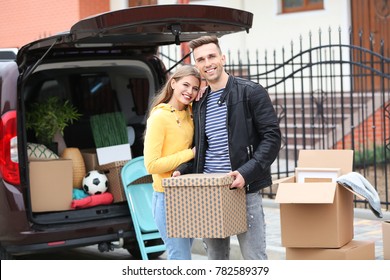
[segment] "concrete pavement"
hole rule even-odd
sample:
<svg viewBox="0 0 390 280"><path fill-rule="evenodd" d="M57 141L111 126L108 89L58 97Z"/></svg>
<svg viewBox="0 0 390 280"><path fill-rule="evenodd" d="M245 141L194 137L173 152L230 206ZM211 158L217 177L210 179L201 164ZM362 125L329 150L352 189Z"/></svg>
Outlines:
<svg viewBox="0 0 390 280"><path fill-rule="evenodd" d="M359 209L357 207L354 211L354 240L360 240L375 241L375 256L377 260L383 260L382 220L390 220L390 212L383 212L384 216L382 219L378 219L369 209ZM267 252L269 260L285 260L285 249L281 244L280 215L279 204L270 199L263 199L263 203L267 230L267 234L266 238L267 242ZM206 258L205 253L201 239L196 239L194 242L193 249L194 259L202 259ZM237 239L235 236L231 238L231 250L230 259L242 259Z"/></svg>

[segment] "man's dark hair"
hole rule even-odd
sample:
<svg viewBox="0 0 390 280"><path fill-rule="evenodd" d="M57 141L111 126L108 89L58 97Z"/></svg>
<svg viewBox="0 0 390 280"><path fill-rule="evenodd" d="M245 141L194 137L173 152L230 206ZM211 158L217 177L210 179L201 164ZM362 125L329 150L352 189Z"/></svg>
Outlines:
<svg viewBox="0 0 390 280"><path fill-rule="evenodd" d="M189 42L189 47L193 50L203 45L212 43L216 45L221 53L221 49L219 45L219 41L217 37L215 36L203 36Z"/></svg>

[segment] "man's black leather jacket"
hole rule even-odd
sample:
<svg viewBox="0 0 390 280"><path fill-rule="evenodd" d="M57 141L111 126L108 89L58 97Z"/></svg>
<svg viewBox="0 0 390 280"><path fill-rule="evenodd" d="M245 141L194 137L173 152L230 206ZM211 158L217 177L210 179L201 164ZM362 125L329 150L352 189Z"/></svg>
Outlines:
<svg viewBox="0 0 390 280"><path fill-rule="evenodd" d="M226 122L228 129L229 153L232 169L239 171L244 178L247 185L246 192L254 192L271 185L272 181L270 167L276 158L279 152L281 144L281 133L277 116L268 94L264 88L258 84L251 81L235 77L230 75L225 89L221 96L218 104L227 103L227 117ZM195 134L194 143L196 147L196 154L194 160L189 163L181 165L178 169L182 174L189 173L203 173L203 169L207 144L205 132L206 98L211 88L208 88L201 100L193 103L193 112L195 127Z"/></svg>

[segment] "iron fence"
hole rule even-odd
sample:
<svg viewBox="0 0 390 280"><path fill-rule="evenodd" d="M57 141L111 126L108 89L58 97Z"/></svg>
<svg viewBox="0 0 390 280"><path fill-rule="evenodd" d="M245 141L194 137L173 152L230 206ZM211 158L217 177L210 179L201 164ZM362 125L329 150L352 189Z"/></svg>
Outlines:
<svg viewBox="0 0 390 280"><path fill-rule="evenodd" d="M367 178L377 191L384 209L389 210L390 202L389 188L390 181L390 59L384 53L384 42L380 41L380 52L374 52L374 39L370 37L370 49L365 48L361 45L343 44L340 29L335 41L330 30L326 39L327 43L322 43L322 32L318 34L320 39L318 45L312 47L312 38L309 34L309 48L303 48L303 38L299 39L298 45L292 43L289 50L283 48L279 51L265 52L263 57L258 52L234 53L228 52L226 68L229 73L258 82L267 89L272 100L279 118L283 139L279 155L272 166L273 175L275 179L293 175L298 162L299 149L354 149L354 163L353 170ZM178 60L175 53L169 53L167 49L161 49L161 57L169 69L173 69ZM264 191L263 195L273 199L276 194L277 186L272 186ZM369 207L365 201L355 197L355 207Z"/></svg>

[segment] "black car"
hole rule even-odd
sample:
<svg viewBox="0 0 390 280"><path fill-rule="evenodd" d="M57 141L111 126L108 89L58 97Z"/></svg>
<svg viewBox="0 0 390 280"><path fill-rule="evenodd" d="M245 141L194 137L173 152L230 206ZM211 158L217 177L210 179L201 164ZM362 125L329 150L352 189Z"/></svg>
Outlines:
<svg viewBox="0 0 390 280"><path fill-rule="evenodd" d="M118 247L126 248L133 256L140 256L127 202L122 199L106 205L96 205L84 208L56 210L34 207L32 193L43 201L61 201L62 195L50 196L32 189L32 178L38 176L46 183L52 175L48 169L39 175L31 173L31 159L27 148L29 143L39 143L34 130L26 128L26 116L32 104L54 97L65 101L76 109L80 116L64 129L63 139L67 147L75 147L82 151L96 148L90 121L93 116L107 113L122 112L126 124L134 133L134 140L131 146L132 157L143 156L143 136L149 101L167 79L168 72L157 55L158 47L163 45L178 44L206 34L222 35L250 30L253 14L244 11L221 7L197 5L158 5L132 8L105 13L79 21L67 32L32 42L19 49L16 60L0 61L0 70L1 140L0 149L0 245L1 259L10 259L20 255L98 244L99 250L106 251ZM52 183L53 187L66 180L59 178Z"/></svg>

